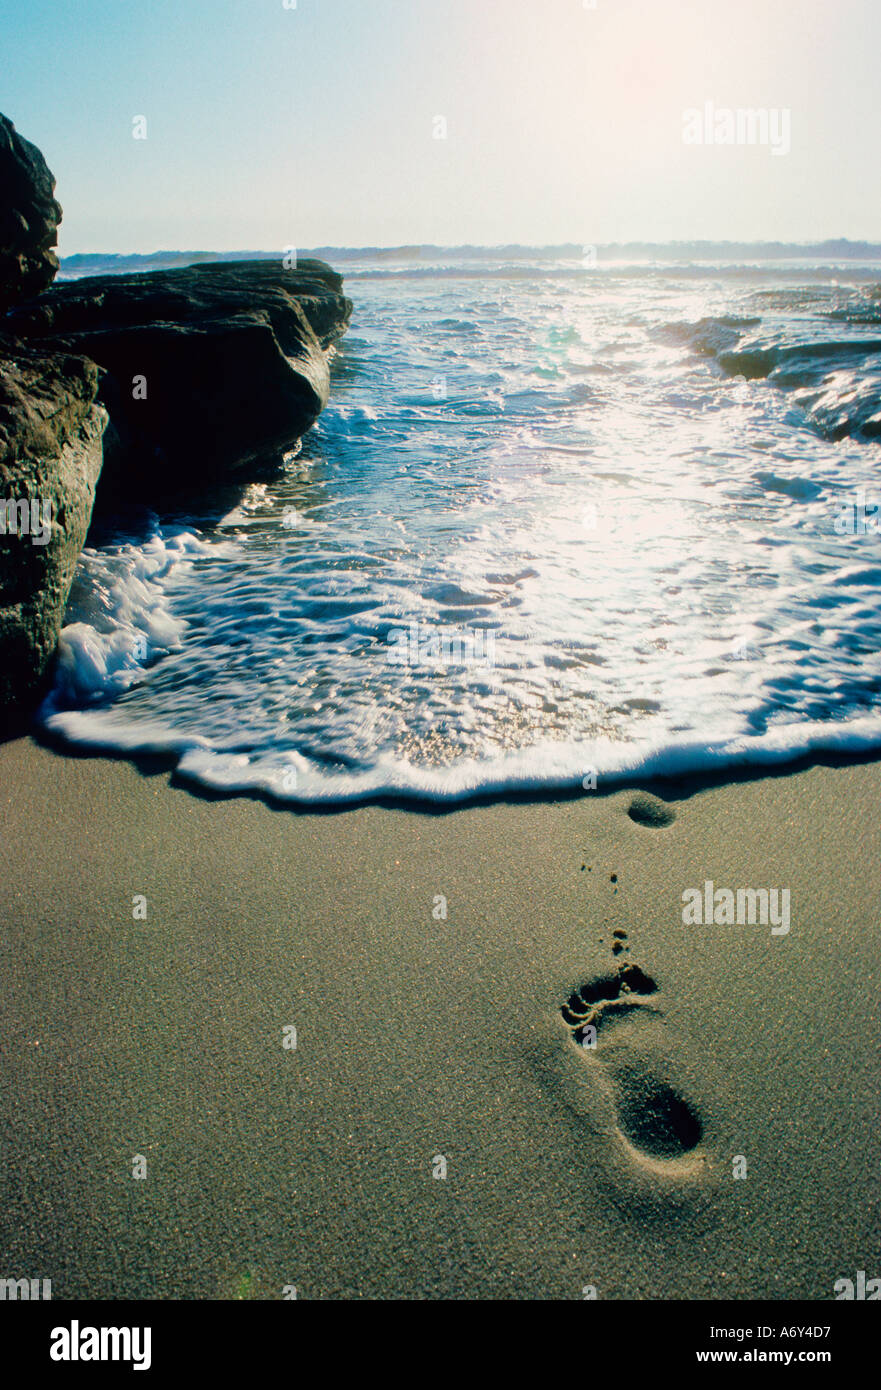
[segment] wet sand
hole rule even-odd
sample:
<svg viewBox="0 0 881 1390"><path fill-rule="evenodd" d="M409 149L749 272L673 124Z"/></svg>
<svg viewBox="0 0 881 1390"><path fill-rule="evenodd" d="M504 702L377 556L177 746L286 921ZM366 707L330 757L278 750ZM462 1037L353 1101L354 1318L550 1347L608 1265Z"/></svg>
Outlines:
<svg viewBox="0 0 881 1390"><path fill-rule="evenodd" d="M209 800L124 762L58 755L26 739L0 746L0 1054L0 1277L52 1278L53 1298L284 1298L420 1297L425 1298L598 1298L832 1298L836 1278L881 1274L877 1006L881 904L881 763L827 768L664 794L676 820L662 827L631 820L632 790L554 802L477 806L441 815L371 806L323 816L298 814L246 799ZM710 880L716 887L789 889L791 930L775 937L769 925L684 925L682 894ZM580 1047L580 1028L592 1016L597 1046ZM560 1010L583 985L581 1013Z"/></svg>

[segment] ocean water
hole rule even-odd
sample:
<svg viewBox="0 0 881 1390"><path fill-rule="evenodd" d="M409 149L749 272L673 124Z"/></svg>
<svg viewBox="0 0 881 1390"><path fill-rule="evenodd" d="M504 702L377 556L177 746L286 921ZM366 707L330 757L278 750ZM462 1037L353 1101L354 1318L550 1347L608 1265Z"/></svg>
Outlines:
<svg viewBox="0 0 881 1390"><path fill-rule="evenodd" d="M332 402L282 475L169 518L137 512L92 532L70 599L55 687L39 715L48 730L76 744L134 752L173 751L181 776L213 789L253 790L298 803L342 803L389 794L440 801L516 789L601 788L620 778L789 760L809 750L859 751L881 746L881 475L881 265L780 262L762 265L499 263L352 262L345 268L353 322L335 357Z"/></svg>

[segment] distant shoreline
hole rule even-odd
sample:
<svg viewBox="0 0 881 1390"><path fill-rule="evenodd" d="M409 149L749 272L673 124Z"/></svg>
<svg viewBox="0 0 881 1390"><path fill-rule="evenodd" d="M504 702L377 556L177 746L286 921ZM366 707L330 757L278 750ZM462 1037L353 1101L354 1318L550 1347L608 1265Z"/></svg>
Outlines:
<svg viewBox="0 0 881 1390"><path fill-rule="evenodd" d="M809 243L701 241L606 243L587 247L583 242L536 246L516 244L482 247L468 244L457 246L420 245L298 248L299 256L339 262L362 260L399 262L491 261L583 260L587 249L603 261L715 262L720 260L738 263L745 259L767 261L814 260L881 261L881 244L842 238ZM250 251L162 250L144 253L89 252L60 257L61 275L99 273L99 267L113 271L166 268L208 261L230 261L281 258L282 249Z"/></svg>

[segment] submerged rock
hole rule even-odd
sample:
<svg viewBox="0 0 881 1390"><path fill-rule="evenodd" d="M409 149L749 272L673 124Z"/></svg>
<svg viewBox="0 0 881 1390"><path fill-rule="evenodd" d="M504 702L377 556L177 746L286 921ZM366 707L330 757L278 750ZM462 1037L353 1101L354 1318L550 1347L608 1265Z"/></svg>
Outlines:
<svg viewBox="0 0 881 1390"><path fill-rule="evenodd" d="M61 219L61 209L54 197L55 181L40 151L17 133L12 122L0 113L0 313L21 300L38 293L51 283L58 269L58 260L53 248L57 241L57 227Z"/></svg>
<svg viewBox="0 0 881 1390"><path fill-rule="evenodd" d="M210 263L168 271L85 279L60 285L7 315L9 330L44 348L84 354L108 373L101 390L122 445L107 458L101 489L146 501L199 483L222 483L264 464L275 462L299 440L326 404L329 388L329 349L345 330L353 306L342 294L342 278L320 261L302 261L295 271L269 260Z"/></svg>
<svg viewBox="0 0 881 1390"><path fill-rule="evenodd" d="M99 373L94 364L80 357L62 354L42 355L0 334L0 653L0 731L10 733L21 723L41 691L58 638L75 569L88 530L98 477L102 466L102 439L108 414L96 401Z"/></svg>

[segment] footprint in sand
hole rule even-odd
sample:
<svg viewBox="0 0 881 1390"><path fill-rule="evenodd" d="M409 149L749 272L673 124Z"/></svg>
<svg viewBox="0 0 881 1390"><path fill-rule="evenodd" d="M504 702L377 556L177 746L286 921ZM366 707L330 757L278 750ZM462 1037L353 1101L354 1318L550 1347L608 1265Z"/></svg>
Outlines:
<svg viewBox="0 0 881 1390"><path fill-rule="evenodd" d="M636 964L625 961L608 974L579 985L569 996L559 1011L570 1033L571 1045L579 1049L578 1064L584 1068L583 1079L592 1074L611 1095L615 1112L615 1132L632 1159L657 1171L684 1176L691 1169L697 1170L704 1125L700 1112L688 1095L670 1055L656 982ZM626 932L617 932L616 945L626 951Z"/></svg>
<svg viewBox="0 0 881 1390"><path fill-rule="evenodd" d="M676 819L676 814L672 807L657 797L646 793L637 793L632 799L627 813L632 821L643 826L656 829L669 827Z"/></svg>

